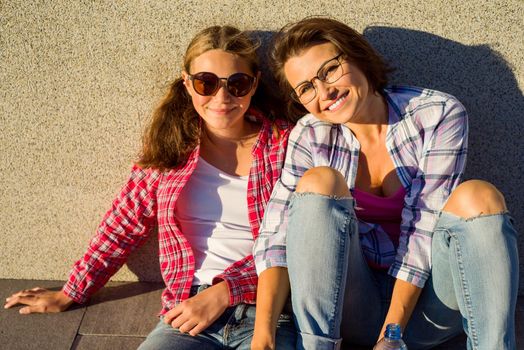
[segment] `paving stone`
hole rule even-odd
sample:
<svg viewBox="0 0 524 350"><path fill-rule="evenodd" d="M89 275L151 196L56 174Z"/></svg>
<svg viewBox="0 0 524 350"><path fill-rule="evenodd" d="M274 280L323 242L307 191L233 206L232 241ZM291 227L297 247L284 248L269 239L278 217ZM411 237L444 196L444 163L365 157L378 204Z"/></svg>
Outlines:
<svg viewBox="0 0 524 350"><path fill-rule="evenodd" d="M45 349L90 349L110 350L117 349L136 349L148 333L153 329L157 322L156 314L160 309L160 295L163 288L162 283L114 282L109 284L93 297L88 308L77 306L66 312L57 314L18 315L19 307L0 311L0 348L10 350ZM56 281L0 280L0 293L6 297L19 290L39 286L58 290L63 282ZM517 349L524 349L524 297L519 297L516 319ZM433 350L466 350L466 335L461 335L438 347ZM344 349L365 350L364 347L345 346Z"/></svg>
<svg viewBox="0 0 524 350"><path fill-rule="evenodd" d="M115 336L101 336L79 335L70 350L104 350L127 349L135 349L142 343L145 338L143 337Z"/></svg>
<svg viewBox="0 0 524 350"><path fill-rule="evenodd" d="M155 327L158 322L157 315L161 308L161 293L164 287L163 283L117 282L113 282L108 284L96 294L91 300L88 306L83 320L79 330L79 334L84 335L107 335L134 336L145 337Z"/></svg>
<svg viewBox="0 0 524 350"><path fill-rule="evenodd" d="M85 311L85 307L74 306L65 312L54 314L40 314L20 315L18 311L21 307L15 307L8 309L1 309L0 314L0 348L12 350L41 349L69 349L73 343ZM4 279L0 281L0 293L3 297L3 299L20 290L33 288L37 286L55 290L59 290L64 282L56 281L44 281Z"/></svg>

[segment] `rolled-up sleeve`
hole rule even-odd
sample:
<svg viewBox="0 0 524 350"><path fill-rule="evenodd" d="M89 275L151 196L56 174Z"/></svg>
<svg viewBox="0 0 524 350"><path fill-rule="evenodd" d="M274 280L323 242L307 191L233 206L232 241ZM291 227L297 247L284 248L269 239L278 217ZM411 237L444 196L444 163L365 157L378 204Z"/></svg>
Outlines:
<svg viewBox="0 0 524 350"><path fill-rule="evenodd" d="M85 303L88 298L105 284L109 279L125 262L130 253L144 242L156 222L156 191L160 177L159 173L151 169L142 169L135 165L129 179L113 202L112 206L107 212L98 228L96 235L91 239L88 249L82 258L75 263L67 281L63 288L64 293L78 303Z"/></svg>

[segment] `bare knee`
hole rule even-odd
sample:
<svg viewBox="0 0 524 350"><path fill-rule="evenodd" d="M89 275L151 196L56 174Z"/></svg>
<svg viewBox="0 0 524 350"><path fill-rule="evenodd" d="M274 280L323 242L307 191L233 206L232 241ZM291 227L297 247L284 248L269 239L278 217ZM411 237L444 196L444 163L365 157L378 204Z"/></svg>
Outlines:
<svg viewBox="0 0 524 350"><path fill-rule="evenodd" d="M307 170L297 184L296 192L302 193L309 192L327 195L332 195L340 197L349 197L350 193L345 179L340 172L332 168L322 166L324 167L317 167Z"/></svg>
<svg viewBox="0 0 524 350"><path fill-rule="evenodd" d="M469 180L459 185L452 193L443 210L464 218L469 218L481 215L497 214L507 210L504 197L501 193L495 186L488 182L480 180Z"/></svg>

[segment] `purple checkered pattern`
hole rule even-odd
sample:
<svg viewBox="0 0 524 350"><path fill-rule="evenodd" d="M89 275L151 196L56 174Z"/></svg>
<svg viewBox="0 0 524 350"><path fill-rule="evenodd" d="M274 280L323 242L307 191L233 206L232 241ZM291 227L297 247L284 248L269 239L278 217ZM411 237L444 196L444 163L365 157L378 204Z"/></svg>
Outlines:
<svg viewBox="0 0 524 350"><path fill-rule="evenodd" d="M468 125L466 109L453 96L432 90L412 87L399 86L385 89L384 93L389 109L389 125L386 138L386 146L395 165L397 174L406 191L401 223L401 234L397 250L384 231L375 225L359 221L360 236L364 254L370 265L388 268L391 275L420 287L424 285L430 274L432 234L439 214L451 192L461 180L466 162ZM257 273L274 266L286 267L286 238L288 207L297 183L307 169L320 166L326 166L336 169L346 178L349 188L353 189L358 166L359 143L347 126L320 121L312 115L306 115L300 120L290 136L286 158L281 177L272 194L254 251Z"/></svg>

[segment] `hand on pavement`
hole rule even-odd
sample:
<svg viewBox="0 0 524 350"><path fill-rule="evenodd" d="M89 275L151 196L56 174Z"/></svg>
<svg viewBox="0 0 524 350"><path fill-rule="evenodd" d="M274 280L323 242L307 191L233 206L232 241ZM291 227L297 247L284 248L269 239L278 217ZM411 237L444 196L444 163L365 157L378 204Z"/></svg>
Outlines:
<svg viewBox="0 0 524 350"><path fill-rule="evenodd" d="M16 293L7 298L4 307L7 309L19 304L26 305L19 310L20 314L41 313L52 313L61 312L67 309L74 301L61 291L52 291L42 288L37 287L29 290L23 290Z"/></svg>

